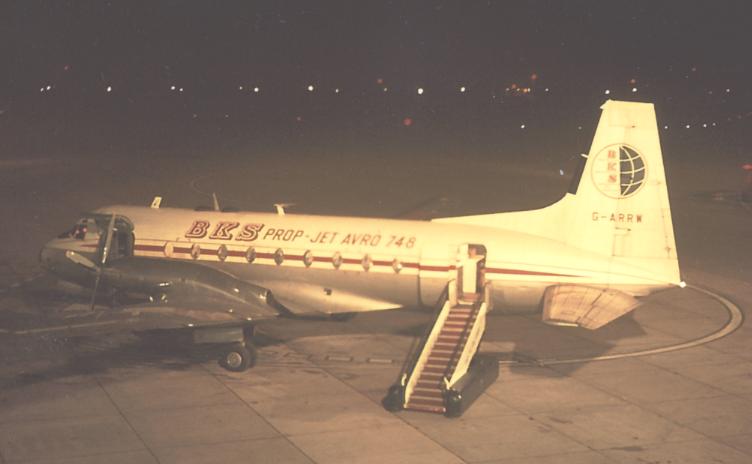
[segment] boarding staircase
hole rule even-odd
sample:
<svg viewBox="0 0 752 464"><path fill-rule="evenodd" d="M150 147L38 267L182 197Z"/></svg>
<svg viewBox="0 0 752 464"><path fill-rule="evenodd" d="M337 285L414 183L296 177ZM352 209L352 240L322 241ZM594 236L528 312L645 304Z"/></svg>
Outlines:
<svg viewBox="0 0 752 464"><path fill-rule="evenodd" d="M446 299L429 332L423 337L411 356L398 384L391 387L384 401L385 407L390 410L404 409L458 416L462 414L469 406L498 376L498 364L497 360L475 356L486 327L486 316L490 301L490 286L482 285L479 293L458 293L458 280L451 280L447 286Z"/></svg>

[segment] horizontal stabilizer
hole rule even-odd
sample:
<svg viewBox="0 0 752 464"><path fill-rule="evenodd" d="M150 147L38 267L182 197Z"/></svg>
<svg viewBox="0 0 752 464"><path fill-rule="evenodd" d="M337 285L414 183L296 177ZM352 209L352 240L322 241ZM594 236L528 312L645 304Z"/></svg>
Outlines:
<svg viewBox="0 0 752 464"><path fill-rule="evenodd" d="M592 330L598 329L613 320L629 312L639 306L640 302L632 296L616 290L573 285L559 285L547 288L544 297L543 322L554 325L568 325L577 326Z"/></svg>

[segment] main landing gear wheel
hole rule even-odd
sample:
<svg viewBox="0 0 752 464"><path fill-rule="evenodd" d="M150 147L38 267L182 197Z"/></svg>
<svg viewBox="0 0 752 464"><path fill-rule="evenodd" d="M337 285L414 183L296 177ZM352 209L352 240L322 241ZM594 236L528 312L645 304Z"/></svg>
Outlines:
<svg viewBox="0 0 752 464"><path fill-rule="evenodd" d="M236 343L224 351L219 361L220 366L232 372L242 372L255 365L257 356L255 348L250 344Z"/></svg>

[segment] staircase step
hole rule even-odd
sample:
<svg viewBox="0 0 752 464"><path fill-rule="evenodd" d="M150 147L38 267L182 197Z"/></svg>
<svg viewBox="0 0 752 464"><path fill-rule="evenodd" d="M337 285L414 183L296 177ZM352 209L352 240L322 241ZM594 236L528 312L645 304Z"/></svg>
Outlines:
<svg viewBox="0 0 752 464"><path fill-rule="evenodd" d="M410 399L407 404L408 407L412 407L416 406L421 407L439 408L444 409L444 403L443 398L428 397L424 397L419 395L413 395Z"/></svg>
<svg viewBox="0 0 752 464"><path fill-rule="evenodd" d="M440 380L435 381L433 380L429 381L422 378L416 383L415 388L418 389L438 389L440 390L444 382Z"/></svg>
<svg viewBox="0 0 752 464"><path fill-rule="evenodd" d="M464 327L460 328L450 327L444 326L438 336L447 335L449 336L457 334L461 334L465 331Z"/></svg>
<svg viewBox="0 0 752 464"><path fill-rule="evenodd" d="M443 375L446 371L448 366L442 367L437 367L425 366L422 372L430 374L438 374Z"/></svg>
<svg viewBox="0 0 752 464"><path fill-rule="evenodd" d="M460 334L452 335L440 335L437 339L437 343L447 344L451 344L455 346L466 341L467 337L464 337Z"/></svg>
<svg viewBox="0 0 752 464"><path fill-rule="evenodd" d="M420 388L416 387L413 391L413 395L410 397L412 398L416 396L423 398L435 398L439 399L443 402L443 395L441 389L437 387L429 388Z"/></svg>
<svg viewBox="0 0 752 464"><path fill-rule="evenodd" d="M408 404L405 409L424 412L436 413L439 414L443 414L447 411L444 406L440 406L425 405L417 403L415 404Z"/></svg>

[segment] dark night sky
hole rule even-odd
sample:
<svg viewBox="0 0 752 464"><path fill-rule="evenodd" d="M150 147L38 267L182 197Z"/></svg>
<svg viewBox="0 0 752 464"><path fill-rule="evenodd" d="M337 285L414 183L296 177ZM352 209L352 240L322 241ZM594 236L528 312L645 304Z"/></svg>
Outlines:
<svg viewBox="0 0 752 464"><path fill-rule="evenodd" d="M593 111L607 96L656 102L673 125L714 121L748 125L752 109L750 41L752 4L746 1L726 2L617 2L579 1L457 2L285 2L21 1L4 3L0 16L1 61L0 118L23 117L25 122L74 115L100 120L118 116L202 119L252 117L253 111L264 111L272 125L303 119L364 120L365 125L400 124L407 115L423 121L473 117L481 122L540 118ZM264 100L240 102L254 85L260 85ZM505 89L513 84L531 88L531 93L522 97L511 96ZM458 100L460 85L469 87L466 100ZM186 88L178 102L170 86ZM305 92L307 84L316 84L316 95ZM415 97L418 86L427 89L424 97ZM334 95L333 88L342 88L342 95ZM51 92L39 91L50 84Z"/></svg>
<svg viewBox="0 0 752 464"><path fill-rule="evenodd" d="M189 83L196 89L224 83L230 86L251 78L266 82L321 81L346 84L372 81L377 76L411 85L419 82L452 85L459 80L492 84L523 79L535 71L548 83L605 82L636 76L648 79L680 80L694 67L703 79L736 86L749 79L750 61L748 50L752 8L748 2L605 2L566 1L494 2L253 2L47 2L19 1L5 7L2 34L5 45L4 80L14 93L37 88L37 83L58 80L67 64L73 80L83 87L102 81L136 88L172 80Z"/></svg>

